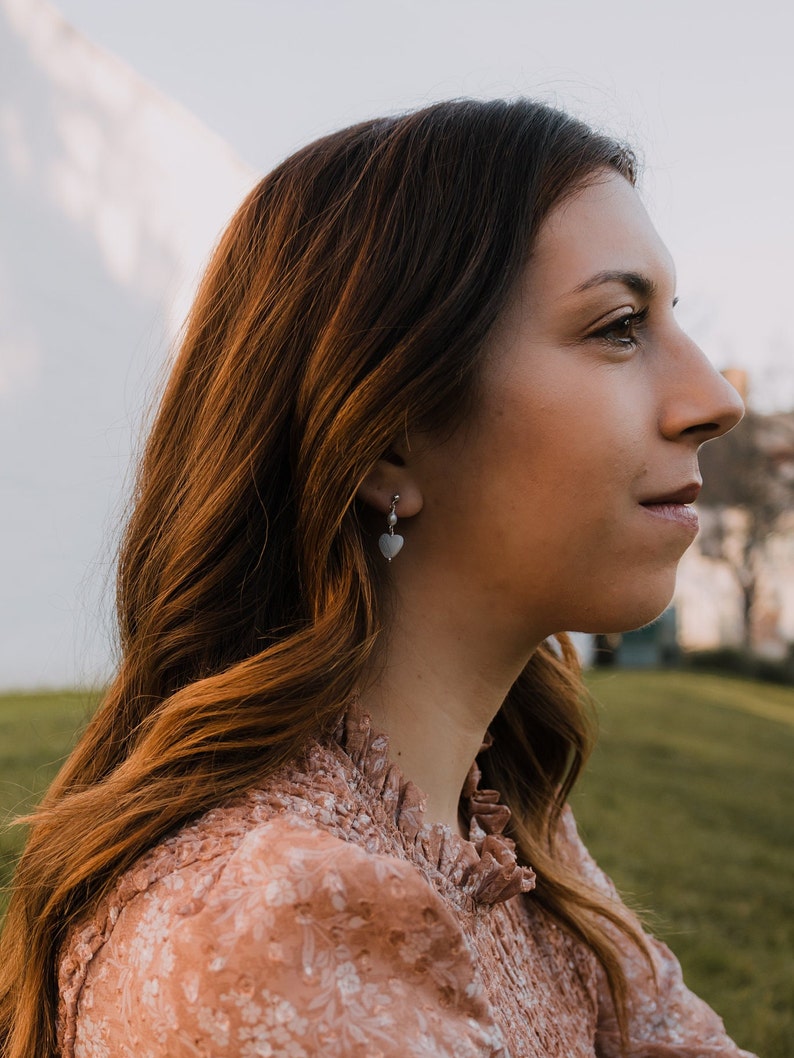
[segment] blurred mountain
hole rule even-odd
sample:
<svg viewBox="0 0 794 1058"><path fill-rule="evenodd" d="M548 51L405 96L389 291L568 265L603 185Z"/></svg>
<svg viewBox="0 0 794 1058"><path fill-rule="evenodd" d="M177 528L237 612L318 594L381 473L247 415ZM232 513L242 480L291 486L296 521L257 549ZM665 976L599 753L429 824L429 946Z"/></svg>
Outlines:
<svg viewBox="0 0 794 1058"><path fill-rule="evenodd" d="M0 0L0 688L93 682L107 676L113 665L111 628L113 555L133 450L185 314L197 274L222 227L254 180L254 175L220 138L113 56L79 35L45 0Z"/></svg>

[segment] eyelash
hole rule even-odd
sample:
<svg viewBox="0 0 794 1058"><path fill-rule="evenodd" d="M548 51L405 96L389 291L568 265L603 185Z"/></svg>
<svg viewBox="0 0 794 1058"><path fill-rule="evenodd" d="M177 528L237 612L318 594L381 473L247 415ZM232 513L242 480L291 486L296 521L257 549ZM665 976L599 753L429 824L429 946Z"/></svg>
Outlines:
<svg viewBox="0 0 794 1058"><path fill-rule="evenodd" d="M647 319L649 310L647 306L637 312L627 313L617 319L612 321L604 327L593 333L592 337L596 339L602 339L613 345L628 349L633 349L640 343L636 331ZM628 327L630 333L625 333L620 337L614 337L615 333Z"/></svg>

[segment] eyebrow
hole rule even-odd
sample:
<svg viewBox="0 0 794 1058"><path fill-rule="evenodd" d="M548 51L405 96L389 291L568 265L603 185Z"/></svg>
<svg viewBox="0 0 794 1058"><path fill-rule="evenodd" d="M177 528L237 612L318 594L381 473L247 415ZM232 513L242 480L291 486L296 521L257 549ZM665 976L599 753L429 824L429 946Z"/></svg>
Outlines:
<svg viewBox="0 0 794 1058"><path fill-rule="evenodd" d="M643 274L632 271L606 270L596 274L575 288L571 293L580 293L601 285L609 283L618 283L646 299L650 299L656 292L657 287L653 280Z"/></svg>

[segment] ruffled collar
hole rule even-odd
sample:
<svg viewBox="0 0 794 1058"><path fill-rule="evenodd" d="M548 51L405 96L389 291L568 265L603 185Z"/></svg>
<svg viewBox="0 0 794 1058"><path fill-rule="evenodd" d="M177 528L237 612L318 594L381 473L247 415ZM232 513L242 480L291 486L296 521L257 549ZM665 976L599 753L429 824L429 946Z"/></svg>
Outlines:
<svg viewBox="0 0 794 1058"><path fill-rule="evenodd" d="M512 815L509 807L501 802L498 791L479 789L481 774L475 760L470 769L461 794L461 806L470 831L468 841L445 825L424 823L426 797L412 781L406 780L398 766L388 758L388 736L373 730L370 716L353 699L334 733L334 741L351 761L371 794L373 802L378 802L409 850L451 882L452 886L475 905L493 905L534 889L536 878L532 868L518 865L513 841L502 832ZM481 748L481 753L491 745L490 737Z"/></svg>

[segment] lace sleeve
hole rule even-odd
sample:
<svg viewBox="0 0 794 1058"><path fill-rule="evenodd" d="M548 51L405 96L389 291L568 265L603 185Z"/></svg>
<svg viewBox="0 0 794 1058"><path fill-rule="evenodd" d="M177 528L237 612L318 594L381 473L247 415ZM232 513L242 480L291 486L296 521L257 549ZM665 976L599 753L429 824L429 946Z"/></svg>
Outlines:
<svg viewBox="0 0 794 1058"><path fill-rule="evenodd" d="M295 818L285 817L256 828L233 853L204 893L199 879L172 874L128 904L106 945L94 960L81 997L74 1052L77 1058L170 1058L278 1056L282 1058L348 1058L352 1056L481 1058L504 1053L475 978L470 951L454 917L415 867L393 857L374 855Z"/></svg>
<svg viewBox="0 0 794 1058"><path fill-rule="evenodd" d="M646 938L655 969L656 983L644 955L615 931L624 953L623 965L631 990L629 1000L629 1024L630 1046L627 1058L755 1058L751 1053L739 1049L727 1036L722 1021L712 1009L685 986L679 962L665 944L646 934ZM563 815L561 838L572 859L578 866L585 880L614 899L620 900L615 887L590 856L579 837L572 812L567 808ZM599 971L599 1027L597 1049L597 1058L622 1058L614 1009L603 972Z"/></svg>

